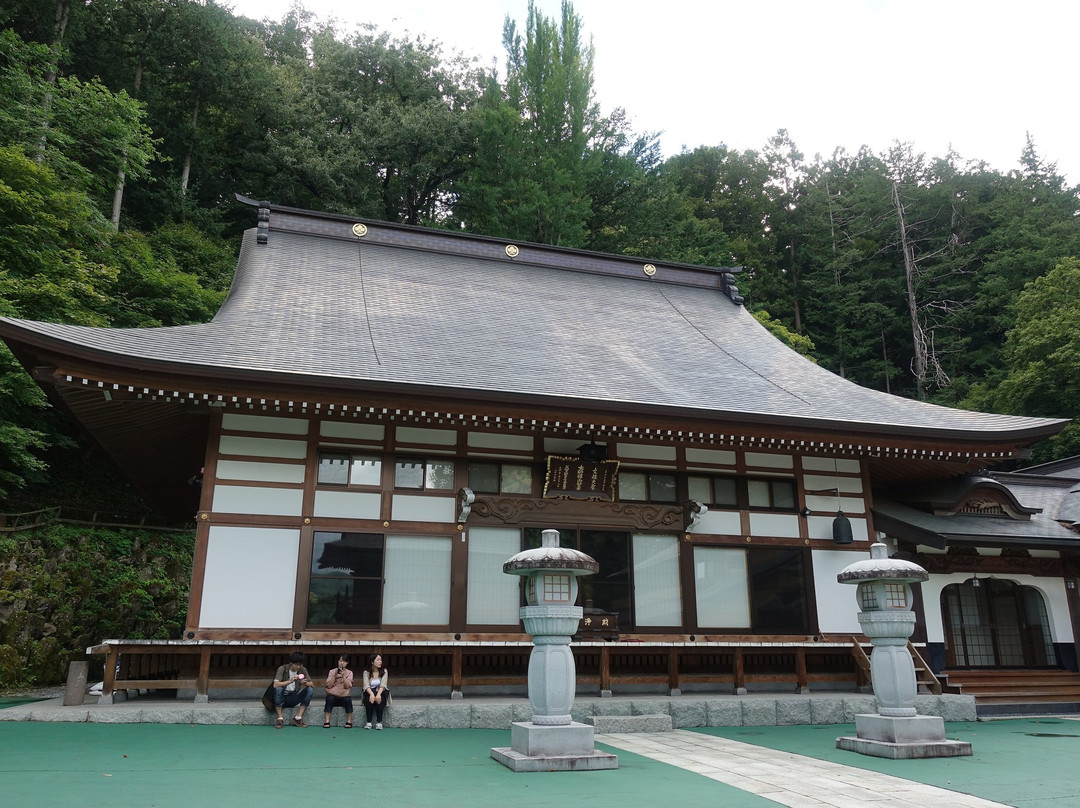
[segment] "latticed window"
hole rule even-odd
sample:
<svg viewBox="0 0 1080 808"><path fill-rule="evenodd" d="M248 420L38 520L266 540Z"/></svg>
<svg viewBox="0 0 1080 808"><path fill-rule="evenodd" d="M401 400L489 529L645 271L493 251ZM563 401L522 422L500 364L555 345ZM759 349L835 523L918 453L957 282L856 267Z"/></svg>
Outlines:
<svg viewBox="0 0 1080 808"><path fill-rule="evenodd" d="M544 581L544 600L547 602L553 602L566 603L570 602L570 575L559 575L547 574L542 576Z"/></svg>
<svg viewBox="0 0 1080 808"><path fill-rule="evenodd" d="M863 611L875 611L879 609L879 605L877 600L876 591L872 585L867 584L859 587L859 598L860 606Z"/></svg>
<svg viewBox="0 0 1080 808"><path fill-rule="evenodd" d="M908 607L907 589L905 585L900 583L885 583L886 605L888 608L899 609Z"/></svg>

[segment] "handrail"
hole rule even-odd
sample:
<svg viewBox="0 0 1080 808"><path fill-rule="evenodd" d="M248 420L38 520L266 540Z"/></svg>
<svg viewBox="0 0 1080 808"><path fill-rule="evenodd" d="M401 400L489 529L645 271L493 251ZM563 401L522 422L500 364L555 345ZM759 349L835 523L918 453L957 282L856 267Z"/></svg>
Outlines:
<svg viewBox="0 0 1080 808"><path fill-rule="evenodd" d="M941 695L942 691L941 683L913 644L908 640L907 647L909 652L915 664L917 671L922 671L923 675L917 677L917 683L924 685L935 695Z"/></svg>
<svg viewBox="0 0 1080 808"><path fill-rule="evenodd" d="M0 513L0 533L11 533L29 530L53 524L63 524L132 529L148 529L157 532L190 532L195 526L179 527L148 523L145 515L138 517L123 514L107 513L68 506L52 506L38 510L8 514ZM111 517L121 520L129 519L132 521L101 521L100 516Z"/></svg>
<svg viewBox="0 0 1080 808"><path fill-rule="evenodd" d="M870 660L864 649L860 641L857 637L851 636L852 646L852 655L860 671L864 676L867 683L872 682Z"/></svg>

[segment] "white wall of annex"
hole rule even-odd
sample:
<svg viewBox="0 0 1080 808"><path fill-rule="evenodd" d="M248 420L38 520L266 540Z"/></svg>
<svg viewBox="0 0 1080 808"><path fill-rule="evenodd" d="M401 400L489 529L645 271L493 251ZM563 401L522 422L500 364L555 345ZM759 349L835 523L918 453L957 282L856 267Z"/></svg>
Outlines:
<svg viewBox="0 0 1080 808"><path fill-rule="evenodd" d="M994 575L1024 586L1030 586L1041 592L1048 614L1052 641L1056 643L1074 643L1074 638L1064 582L1061 578L1038 577L1024 574ZM927 626L927 638L929 642L944 642L944 628L941 606L941 591L950 584L960 584L972 576L970 572L947 574L932 574L929 580L921 585Z"/></svg>
<svg viewBox="0 0 1080 808"><path fill-rule="evenodd" d="M198 622L200 628L234 628L287 629L292 627L300 533L298 529L285 529L249 527L213 526L209 529L201 608Z"/></svg>

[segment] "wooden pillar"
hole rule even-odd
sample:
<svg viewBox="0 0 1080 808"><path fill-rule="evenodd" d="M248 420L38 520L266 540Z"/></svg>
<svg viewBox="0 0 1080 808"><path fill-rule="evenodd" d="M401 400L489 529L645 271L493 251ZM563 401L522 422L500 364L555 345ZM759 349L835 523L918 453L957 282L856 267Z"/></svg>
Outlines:
<svg viewBox="0 0 1080 808"><path fill-rule="evenodd" d="M668 660L668 673L669 695L674 696L681 695L679 684L679 647L673 646L669 649Z"/></svg>
<svg viewBox="0 0 1080 808"><path fill-rule="evenodd" d="M462 650L460 646L455 646L452 651L451 684L451 699L459 699L463 697L461 690L462 686Z"/></svg>
<svg viewBox="0 0 1080 808"><path fill-rule="evenodd" d="M113 704L113 695L115 687L116 675L116 671L120 655L118 646L110 645L108 649L105 663L101 696L99 698L99 704L105 705L109 705Z"/></svg>
<svg viewBox="0 0 1080 808"><path fill-rule="evenodd" d="M743 648L739 647L735 649L734 666L734 692L738 695L746 695L746 689Z"/></svg>
<svg viewBox="0 0 1080 808"><path fill-rule="evenodd" d="M211 646L206 646L201 649L200 654L199 670L196 683L195 703L208 703L209 674L212 648Z"/></svg>
<svg viewBox="0 0 1080 808"><path fill-rule="evenodd" d="M608 646L604 645L600 647L599 673L600 683L600 696L611 696L610 658Z"/></svg>
<svg viewBox="0 0 1080 808"><path fill-rule="evenodd" d="M797 692L802 693L809 693L808 679L806 661L806 649L801 647L796 649L796 664Z"/></svg>

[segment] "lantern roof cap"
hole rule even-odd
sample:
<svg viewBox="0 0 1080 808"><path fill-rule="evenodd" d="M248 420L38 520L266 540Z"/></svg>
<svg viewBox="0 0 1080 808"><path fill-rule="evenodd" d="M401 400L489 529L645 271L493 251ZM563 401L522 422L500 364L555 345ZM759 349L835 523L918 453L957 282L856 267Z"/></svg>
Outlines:
<svg viewBox="0 0 1080 808"><path fill-rule="evenodd" d="M559 534L557 530L549 529L542 532L542 547L525 550L513 556L503 564L503 573L523 575L546 570L568 573L577 576L597 573L600 565L590 556L576 549L559 547Z"/></svg>
<svg viewBox="0 0 1080 808"><path fill-rule="evenodd" d="M842 583L856 584L876 580L911 583L929 580L929 574L924 568L912 562L888 557L888 550L885 544L877 542L870 547L871 558L856 562L846 567L837 574L837 582Z"/></svg>

